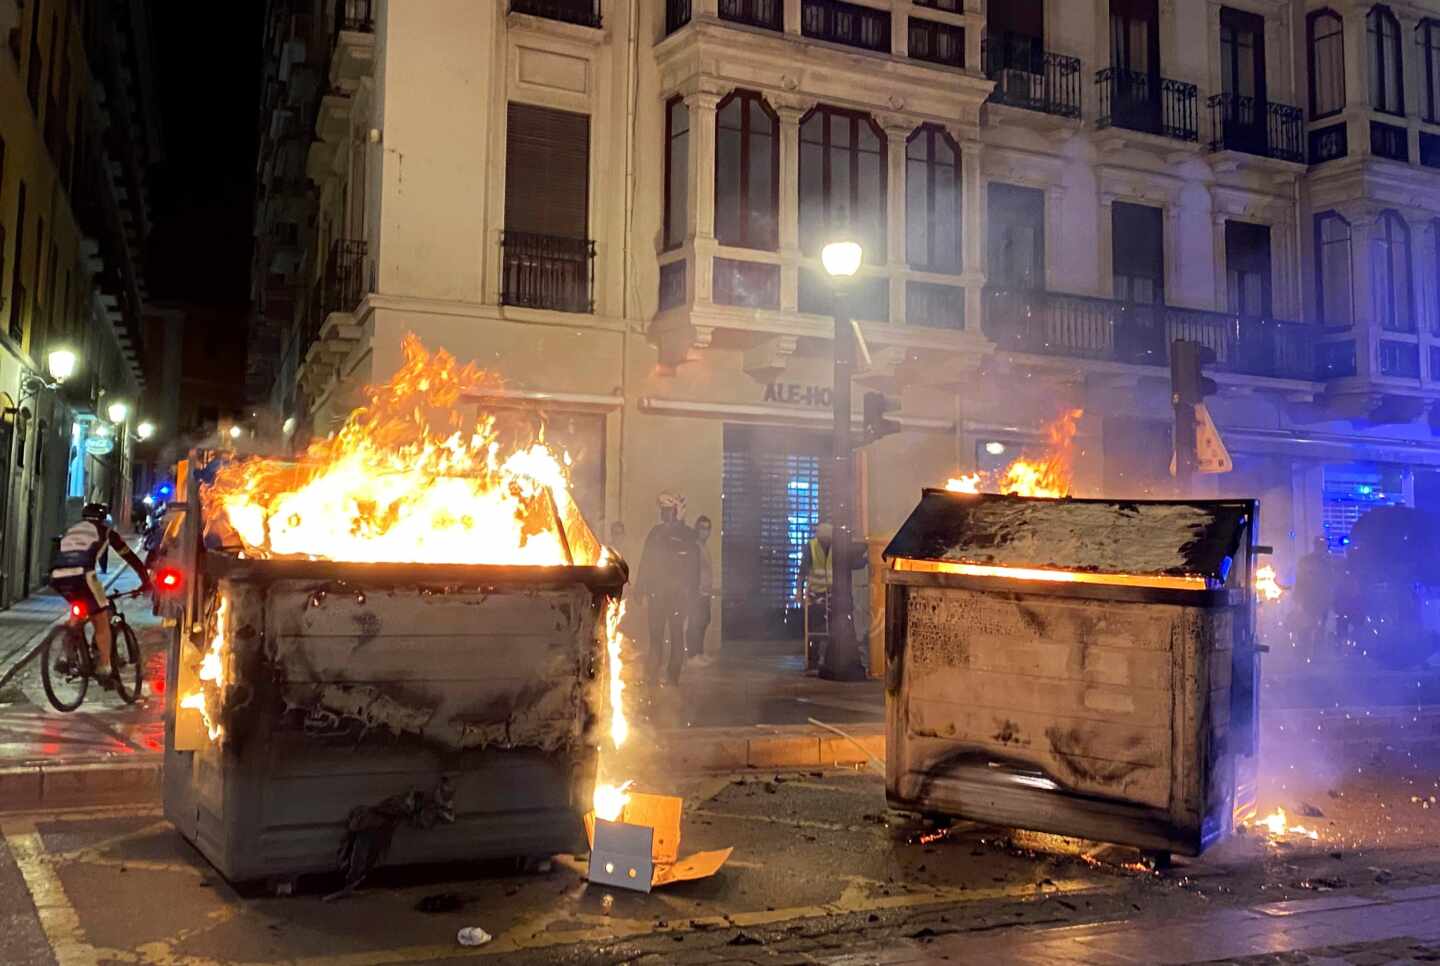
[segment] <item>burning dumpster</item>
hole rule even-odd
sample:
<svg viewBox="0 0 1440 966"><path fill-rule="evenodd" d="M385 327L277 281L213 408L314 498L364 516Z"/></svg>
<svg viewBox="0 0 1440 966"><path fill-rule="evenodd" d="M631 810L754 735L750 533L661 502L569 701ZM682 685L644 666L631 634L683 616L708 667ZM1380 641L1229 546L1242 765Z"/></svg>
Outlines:
<svg viewBox="0 0 1440 966"><path fill-rule="evenodd" d="M608 698L619 695L618 662L608 659L626 573L623 562L599 545L566 490L561 458L533 445L506 451L490 418L463 432L451 425L455 396L482 376L408 343L406 367L334 438L315 445L299 460L193 456L180 560L190 575L183 619L170 657L164 790L166 816L229 880L244 881L343 870L351 884L376 865L541 856L585 849L583 817L592 807L600 744L624 717L607 718Z"/></svg>
<svg viewBox="0 0 1440 966"><path fill-rule="evenodd" d="M1256 737L1256 656L1253 582L1257 507L1253 501L1154 502L1035 498L929 490L886 550L887 797L893 808L1129 845L1152 852L1196 855L1232 829L1237 811L1252 806Z"/></svg>

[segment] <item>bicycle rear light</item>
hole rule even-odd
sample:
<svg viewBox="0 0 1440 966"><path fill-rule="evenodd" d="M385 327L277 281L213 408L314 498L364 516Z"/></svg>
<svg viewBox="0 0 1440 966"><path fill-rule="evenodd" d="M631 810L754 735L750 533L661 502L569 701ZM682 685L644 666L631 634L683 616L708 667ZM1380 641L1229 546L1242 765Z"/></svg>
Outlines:
<svg viewBox="0 0 1440 966"><path fill-rule="evenodd" d="M86 608L83 602L71 602L70 611L72 617L78 620L86 618Z"/></svg>
<svg viewBox="0 0 1440 966"><path fill-rule="evenodd" d="M181 586L182 580L181 572L173 568L162 568L157 575L157 582L159 586L167 590L176 590Z"/></svg>

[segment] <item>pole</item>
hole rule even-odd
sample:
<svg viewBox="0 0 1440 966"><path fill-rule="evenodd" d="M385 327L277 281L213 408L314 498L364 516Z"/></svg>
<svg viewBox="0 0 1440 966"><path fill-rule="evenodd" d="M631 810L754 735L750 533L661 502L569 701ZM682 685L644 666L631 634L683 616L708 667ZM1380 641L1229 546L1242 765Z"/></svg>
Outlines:
<svg viewBox="0 0 1440 966"><path fill-rule="evenodd" d="M855 350L848 310L848 292L845 282L837 282L834 295L833 466L831 477L833 542L830 556L832 568L830 591L830 639L820 677L832 680L862 680L865 675L860 662L853 618L854 606L851 564L854 547L852 535L853 453L851 442L851 387Z"/></svg>
<svg viewBox="0 0 1440 966"><path fill-rule="evenodd" d="M1171 347L1171 376L1173 427L1172 435L1175 470L1175 484L1177 495L1186 497L1190 495L1196 467L1197 435L1195 408L1187 382L1186 366L1190 364L1189 347L1177 340Z"/></svg>

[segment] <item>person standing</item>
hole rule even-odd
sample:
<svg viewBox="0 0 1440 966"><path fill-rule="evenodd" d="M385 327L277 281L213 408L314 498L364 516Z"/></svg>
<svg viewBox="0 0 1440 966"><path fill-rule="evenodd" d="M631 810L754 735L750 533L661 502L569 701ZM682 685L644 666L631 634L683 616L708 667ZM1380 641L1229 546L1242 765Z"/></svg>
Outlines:
<svg viewBox="0 0 1440 966"><path fill-rule="evenodd" d="M712 665L714 658L704 652L705 640L711 620L714 589L713 568L708 542L712 532L712 522L708 516L701 515L696 521L694 531L698 560L698 588L689 614L687 626L687 659L696 667L703 668Z"/></svg>
<svg viewBox="0 0 1440 966"><path fill-rule="evenodd" d="M649 636L645 675L649 683L661 687L661 670L664 665L667 683L678 684L684 660L686 615L699 587L699 551L693 532L683 521L685 504L684 496L665 491L658 498L660 521L647 535L641 556L637 579L637 592L646 599ZM670 647L668 665L665 659L667 640Z"/></svg>
<svg viewBox="0 0 1440 966"><path fill-rule="evenodd" d="M1326 638L1326 627L1329 615L1336 602L1335 566L1325 538L1321 536L1314 539L1311 551L1297 562L1295 589L1296 602L1303 617L1303 632L1312 636L1313 645L1318 652Z"/></svg>

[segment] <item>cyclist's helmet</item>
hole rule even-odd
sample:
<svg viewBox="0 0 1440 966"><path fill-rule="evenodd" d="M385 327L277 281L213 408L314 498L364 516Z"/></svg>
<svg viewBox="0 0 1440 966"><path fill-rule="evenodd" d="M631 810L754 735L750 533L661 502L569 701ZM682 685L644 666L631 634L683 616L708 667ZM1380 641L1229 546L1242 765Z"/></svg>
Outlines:
<svg viewBox="0 0 1440 966"><path fill-rule="evenodd" d="M92 502L86 504L83 508L81 513L82 519L103 523L108 521L110 516L110 510L109 505L101 502Z"/></svg>

